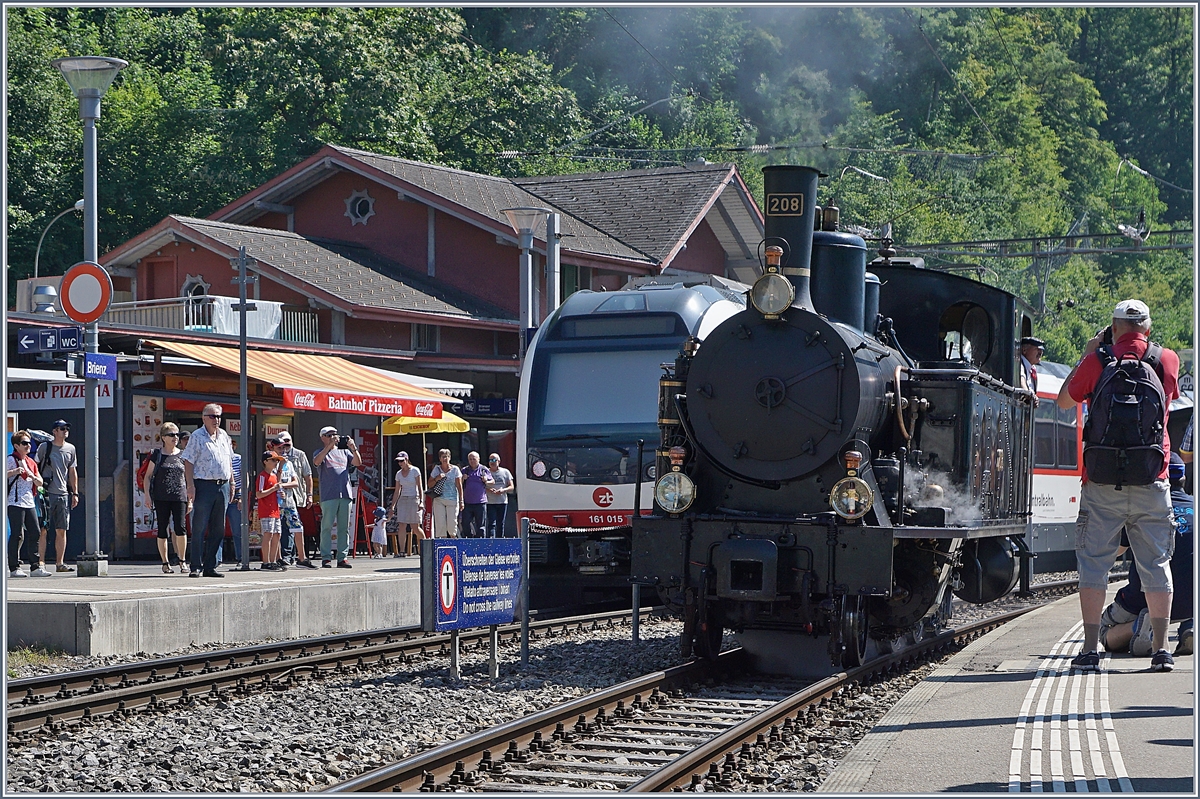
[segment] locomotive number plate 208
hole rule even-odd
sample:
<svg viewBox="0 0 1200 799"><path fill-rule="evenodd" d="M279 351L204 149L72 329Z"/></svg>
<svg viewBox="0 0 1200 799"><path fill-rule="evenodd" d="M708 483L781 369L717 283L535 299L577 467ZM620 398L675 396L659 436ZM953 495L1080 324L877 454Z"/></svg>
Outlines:
<svg viewBox="0 0 1200 799"><path fill-rule="evenodd" d="M784 194L770 194L766 196L767 204L766 214L770 216L803 216L805 207L805 195L798 193L788 193Z"/></svg>

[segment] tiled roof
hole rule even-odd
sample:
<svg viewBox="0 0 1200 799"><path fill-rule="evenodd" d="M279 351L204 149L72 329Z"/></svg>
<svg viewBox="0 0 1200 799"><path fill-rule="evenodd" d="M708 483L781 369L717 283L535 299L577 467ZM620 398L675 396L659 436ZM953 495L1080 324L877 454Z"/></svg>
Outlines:
<svg viewBox="0 0 1200 799"><path fill-rule="evenodd" d="M676 167L514 179L514 183L547 204L551 204L567 213L583 218L590 224L660 262L665 259L704 210L705 205L721 190L732 169L730 164L696 164Z"/></svg>
<svg viewBox="0 0 1200 799"><path fill-rule="evenodd" d="M180 216L172 216L181 224L234 249L245 245L249 256L354 305L490 320L517 322L506 311L467 294L434 282L360 245L328 239L308 238L289 232Z"/></svg>
<svg viewBox="0 0 1200 799"><path fill-rule="evenodd" d="M554 205L550 201L531 193L509 179L490 176L337 146L330 145L333 149L364 164L495 221L507 229L510 223L503 212L506 208ZM624 242L614 231L598 229L587 217L580 214L586 208L558 208L563 214L560 232L564 235L563 246L573 251L627 259L649 263L659 261Z"/></svg>

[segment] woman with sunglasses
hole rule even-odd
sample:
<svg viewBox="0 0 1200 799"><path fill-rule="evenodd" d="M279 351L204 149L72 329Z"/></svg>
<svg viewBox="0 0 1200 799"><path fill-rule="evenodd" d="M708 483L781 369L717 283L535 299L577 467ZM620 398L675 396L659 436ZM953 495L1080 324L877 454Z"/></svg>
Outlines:
<svg viewBox="0 0 1200 799"><path fill-rule="evenodd" d="M173 523L175 551L183 573L186 562L187 531L183 521L185 512L189 511L182 451L178 445L181 433L176 423L166 422L160 428L160 448L151 453L143 484L153 503L158 527L157 542L163 573L173 573L168 551L168 525Z"/></svg>
<svg viewBox="0 0 1200 799"><path fill-rule="evenodd" d="M421 470L410 463L407 452L402 451L396 457L398 469L395 475L395 492L389 514L397 525L406 525L405 548L407 555L412 555L415 547L414 541L420 534L423 511L423 491ZM397 543L396 557L402 557Z"/></svg>
<svg viewBox="0 0 1200 799"><path fill-rule="evenodd" d="M35 507L35 494L42 486L43 480L33 459L29 457L32 438L28 430L20 430L12 436L13 453L7 457L6 467L7 493L7 508L10 531L8 546L8 558L10 577L17 578L29 577L28 573L21 569L20 550L26 534L35 542L39 534L38 522Z"/></svg>

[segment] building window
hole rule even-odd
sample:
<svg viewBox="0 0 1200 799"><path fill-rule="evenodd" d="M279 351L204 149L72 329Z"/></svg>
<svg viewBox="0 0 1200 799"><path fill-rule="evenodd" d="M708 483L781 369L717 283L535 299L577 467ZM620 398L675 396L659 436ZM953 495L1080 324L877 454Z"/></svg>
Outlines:
<svg viewBox="0 0 1200 799"><path fill-rule="evenodd" d="M375 215L374 207L375 199L370 196L366 190L357 190L345 199L346 211L344 215L350 219L353 226L360 223L365 226L370 217Z"/></svg>
<svg viewBox="0 0 1200 799"><path fill-rule="evenodd" d="M434 325L420 324L412 324L411 329L411 350L427 352L439 352L439 327Z"/></svg>

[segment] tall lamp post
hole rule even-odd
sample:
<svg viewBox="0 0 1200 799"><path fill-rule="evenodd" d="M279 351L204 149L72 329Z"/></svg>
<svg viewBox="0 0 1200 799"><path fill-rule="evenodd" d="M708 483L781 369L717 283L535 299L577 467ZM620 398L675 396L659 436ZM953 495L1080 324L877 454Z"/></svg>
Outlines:
<svg viewBox="0 0 1200 799"><path fill-rule="evenodd" d="M511 226L518 236L518 245L521 251L519 271L520 281L519 323L520 327L519 357L523 361L531 330L534 326L533 279L532 255L534 231L540 222L552 213L549 209L538 207L519 207L504 210Z"/></svg>
<svg viewBox="0 0 1200 799"><path fill-rule="evenodd" d="M35 253L35 257L33 274L33 278L37 280L39 273L39 269L40 251L45 237L52 225L65 215L76 210L83 210L85 207L85 199L80 199L70 208L64 210L57 215L48 223L40 237Z"/></svg>
<svg viewBox="0 0 1200 799"><path fill-rule="evenodd" d="M59 69L78 101L80 117L83 123L83 145L84 261L98 262L97 151L96 123L100 116L100 101L120 70L129 65L123 59L95 56L80 56L53 60L53 65ZM99 417L96 379L87 378L85 384L85 443L86 447L85 484L86 536L84 556L78 560L78 576L94 576L107 574L107 561L99 550ZM85 352L98 353L98 324L93 322L86 325L84 338Z"/></svg>

